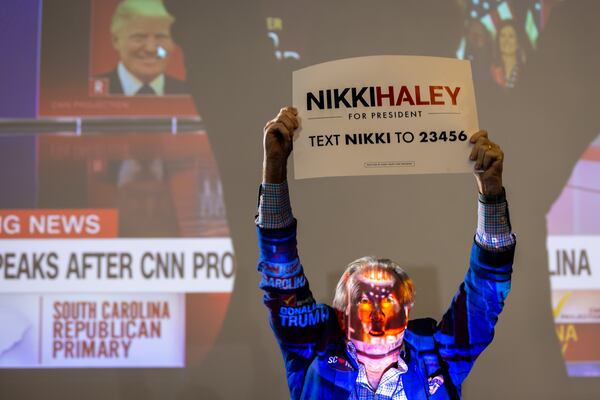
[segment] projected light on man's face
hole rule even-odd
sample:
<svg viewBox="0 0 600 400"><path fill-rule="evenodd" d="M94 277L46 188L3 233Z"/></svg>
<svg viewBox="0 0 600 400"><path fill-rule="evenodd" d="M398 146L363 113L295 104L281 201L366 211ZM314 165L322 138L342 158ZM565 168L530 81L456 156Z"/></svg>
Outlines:
<svg viewBox="0 0 600 400"><path fill-rule="evenodd" d="M120 30L113 37L113 45L119 54L121 61L129 71L141 81L147 83L164 73L168 62L169 56L172 52L174 45L170 32L171 22L168 18L160 17L149 17L140 16L130 18L125 22Z"/></svg>
<svg viewBox="0 0 600 400"><path fill-rule="evenodd" d="M397 279L392 273L385 271L369 271L355 276L349 286L353 288L349 294L350 302L347 313L348 321L348 336L351 340L362 342L375 352L380 354L395 344L400 345L407 322L408 308L400 304L398 297L400 290L400 284ZM382 350L378 351L377 346Z"/></svg>

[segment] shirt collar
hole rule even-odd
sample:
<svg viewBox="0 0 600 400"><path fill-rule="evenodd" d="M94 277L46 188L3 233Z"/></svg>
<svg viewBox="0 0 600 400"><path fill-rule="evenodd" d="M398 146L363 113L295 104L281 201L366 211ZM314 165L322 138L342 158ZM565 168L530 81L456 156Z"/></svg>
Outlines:
<svg viewBox="0 0 600 400"><path fill-rule="evenodd" d="M347 352L353 359L358 366L358 373L356 379L356 385L365 388L373 393L388 393L392 399L397 390L404 394L404 391L401 376L408 371L408 367L403 358L406 354L405 348L403 343L398 356L398 363L396 367L391 367L385 371L380 380L378 385L377 390L373 390L368 380L365 366L358 361L355 345L351 341L347 341ZM400 398L406 398L404 395Z"/></svg>
<svg viewBox="0 0 600 400"><path fill-rule="evenodd" d="M144 84L127 69L121 61L117 67L117 71L123 90L124 96L134 96L140 89ZM157 95L164 95L164 87L165 79L164 74L161 74L148 84L154 90Z"/></svg>
<svg viewBox="0 0 600 400"><path fill-rule="evenodd" d="M398 363L396 367L390 368L397 370L401 374L407 372L408 368L405 360L407 355L405 346L404 341L401 346L400 350L398 354ZM362 366L362 364L358 359L355 345L349 340L347 340L346 345L347 351L357 365Z"/></svg>

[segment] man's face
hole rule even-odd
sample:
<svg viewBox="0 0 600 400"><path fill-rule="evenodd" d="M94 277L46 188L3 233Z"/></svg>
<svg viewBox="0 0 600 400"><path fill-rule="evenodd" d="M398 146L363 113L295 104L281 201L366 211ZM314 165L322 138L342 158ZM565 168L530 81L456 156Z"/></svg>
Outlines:
<svg viewBox="0 0 600 400"><path fill-rule="evenodd" d="M368 345L381 345L385 347L401 340L407 324L408 308L400 304L398 297L400 290L400 285L392 273L385 271L379 272L366 272L352 278L358 290L349 293L350 304L347 311L348 323L348 338L363 342Z"/></svg>
<svg viewBox="0 0 600 400"><path fill-rule="evenodd" d="M174 44L171 37L170 32L171 21L167 18L161 17L147 17L139 16L128 19L117 34L113 35L113 46L119 54L121 60L127 69L142 82L148 83L164 72L168 62L169 56L173 50ZM164 52L158 50L160 46Z"/></svg>

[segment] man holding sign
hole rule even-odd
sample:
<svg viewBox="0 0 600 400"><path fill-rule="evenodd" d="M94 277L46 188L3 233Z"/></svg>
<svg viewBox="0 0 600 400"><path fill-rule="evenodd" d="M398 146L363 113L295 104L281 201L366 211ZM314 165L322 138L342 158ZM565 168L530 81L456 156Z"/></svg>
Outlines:
<svg viewBox="0 0 600 400"><path fill-rule="evenodd" d="M492 340L495 325L509 291L516 237L511 232L502 180L503 153L498 145L488 139L487 131L479 131L469 138L472 148L469 158L473 161L476 180L479 190L479 219L467 274L448 310L439 323L430 318L408 321L414 294L413 282L399 265L387 259L364 257L350 263L338 283L332 307L315 303L297 254L296 241L296 222L292 214L287 189L287 160L292 150L292 142L299 123L296 109L289 107L281 110L276 118L268 122L264 131L264 165L257 222L260 252L259 270L262 274L261 288L265 291L264 301L270 312L270 321L283 353L291 399L460 399L461 385L477 357Z"/></svg>

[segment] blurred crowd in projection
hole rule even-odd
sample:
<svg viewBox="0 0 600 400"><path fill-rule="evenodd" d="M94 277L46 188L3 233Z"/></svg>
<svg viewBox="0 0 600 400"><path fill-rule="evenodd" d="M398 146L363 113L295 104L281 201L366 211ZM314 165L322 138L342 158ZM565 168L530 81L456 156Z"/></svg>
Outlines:
<svg viewBox="0 0 600 400"><path fill-rule="evenodd" d="M475 82L483 82L491 80L500 87L510 89L516 86L527 61L527 55L536 49L538 39L548 19L553 6L562 0L454 0L464 16L463 33L455 53L457 58L471 60L473 73ZM295 18L282 5L270 7L270 11L280 10L279 15L266 17L267 35L272 42L274 55L277 60L300 59L305 45L300 35L295 35L294 26Z"/></svg>
<svg viewBox="0 0 600 400"><path fill-rule="evenodd" d="M527 61L527 55L536 49L538 39L548 19L552 5L559 1L534 0L530 1L482 0L456 0L465 14L464 33L456 52L457 58L471 60L474 79L480 81L491 78L499 86L510 89L515 87L518 83L520 75Z"/></svg>

